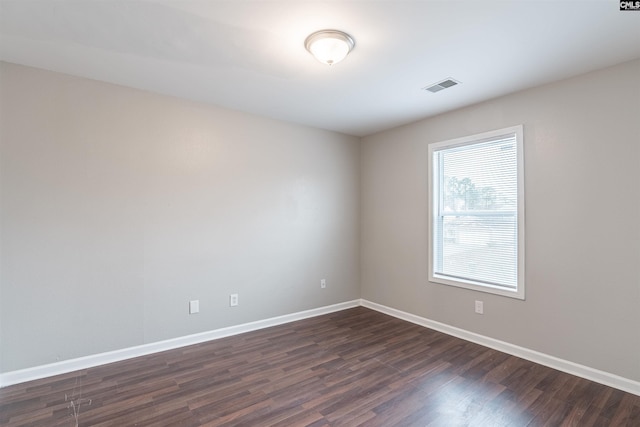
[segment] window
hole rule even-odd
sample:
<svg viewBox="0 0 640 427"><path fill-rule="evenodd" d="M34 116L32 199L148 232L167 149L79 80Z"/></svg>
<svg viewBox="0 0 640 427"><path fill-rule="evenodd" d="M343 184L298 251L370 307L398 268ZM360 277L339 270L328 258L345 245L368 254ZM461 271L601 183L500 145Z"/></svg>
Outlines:
<svg viewBox="0 0 640 427"><path fill-rule="evenodd" d="M524 299L524 203L523 180L523 126L509 128L429 145L429 156L432 167L430 186L430 228L429 281L517 298Z"/></svg>

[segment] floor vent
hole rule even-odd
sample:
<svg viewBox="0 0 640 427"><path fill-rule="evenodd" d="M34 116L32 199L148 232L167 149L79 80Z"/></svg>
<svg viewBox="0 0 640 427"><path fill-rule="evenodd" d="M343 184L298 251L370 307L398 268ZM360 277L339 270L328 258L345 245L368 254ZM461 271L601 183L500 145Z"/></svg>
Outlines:
<svg viewBox="0 0 640 427"><path fill-rule="evenodd" d="M461 83L457 81L450 78L449 78L442 81L423 88L425 90L430 92L435 93L440 91L454 86L459 84Z"/></svg>

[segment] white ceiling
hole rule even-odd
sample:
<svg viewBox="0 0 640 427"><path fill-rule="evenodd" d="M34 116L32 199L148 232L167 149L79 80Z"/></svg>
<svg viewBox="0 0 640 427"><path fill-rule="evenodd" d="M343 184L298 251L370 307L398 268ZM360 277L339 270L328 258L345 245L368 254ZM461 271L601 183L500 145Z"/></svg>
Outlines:
<svg viewBox="0 0 640 427"><path fill-rule="evenodd" d="M153 91L321 128L362 136L491 98L640 57L640 12L620 12L618 0L566 0L354 1L245 1L241 0L61 1L0 0L0 56L2 60ZM304 48L305 37L318 29L338 29L350 33L356 41L356 47L344 61L331 67L318 63ZM451 76L463 84L435 94L420 89Z"/></svg>

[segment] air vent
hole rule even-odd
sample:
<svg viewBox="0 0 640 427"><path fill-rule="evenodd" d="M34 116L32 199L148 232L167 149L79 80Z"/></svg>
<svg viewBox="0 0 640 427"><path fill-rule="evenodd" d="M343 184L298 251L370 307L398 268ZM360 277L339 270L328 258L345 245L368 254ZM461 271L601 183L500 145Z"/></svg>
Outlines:
<svg viewBox="0 0 640 427"><path fill-rule="evenodd" d="M442 81L429 86L422 88L425 90L430 92L435 93L440 91L454 86L459 84L461 83L457 81L450 78L449 78Z"/></svg>

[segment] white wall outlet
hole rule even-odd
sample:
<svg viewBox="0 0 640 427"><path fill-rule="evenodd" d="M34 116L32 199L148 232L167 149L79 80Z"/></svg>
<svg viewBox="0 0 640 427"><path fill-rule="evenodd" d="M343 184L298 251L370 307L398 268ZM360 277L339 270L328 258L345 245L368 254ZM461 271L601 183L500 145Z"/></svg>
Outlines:
<svg viewBox="0 0 640 427"><path fill-rule="evenodd" d="M195 314L199 312L199 300L193 300L189 302L189 314Z"/></svg>
<svg viewBox="0 0 640 427"><path fill-rule="evenodd" d="M320 283L320 287L324 289L325 287L326 289L326 279L321 279Z"/></svg>
<svg viewBox="0 0 640 427"><path fill-rule="evenodd" d="M239 302L239 299L238 294L230 294L229 299L229 306L233 307L234 306L238 306Z"/></svg>
<svg viewBox="0 0 640 427"><path fill-rule="evenodd" d="M475 303L475 313L479 314L483 314L483 301L480 301L476 300Z"/></svg>

